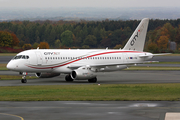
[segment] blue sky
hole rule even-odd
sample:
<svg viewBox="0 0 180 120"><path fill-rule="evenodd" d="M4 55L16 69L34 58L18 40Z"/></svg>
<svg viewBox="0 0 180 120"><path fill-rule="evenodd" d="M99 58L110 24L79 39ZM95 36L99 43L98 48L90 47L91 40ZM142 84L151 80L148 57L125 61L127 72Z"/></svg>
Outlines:
<svg viewBox="0 0 180 120"><path fill-rule="evenodd" d="M0 0L0 7L10 8L19 7L35 7L39 8L46 7L180 7L180 0Z"/></svg>

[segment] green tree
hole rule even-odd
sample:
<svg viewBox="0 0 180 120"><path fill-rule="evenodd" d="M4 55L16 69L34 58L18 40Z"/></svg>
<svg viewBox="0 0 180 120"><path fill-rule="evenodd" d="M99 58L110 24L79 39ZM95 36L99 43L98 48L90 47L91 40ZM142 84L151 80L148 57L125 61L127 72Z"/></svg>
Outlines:
<svg viewBox="0 0 180 120"><path fill-rule="evenodd" d="M54 43L56 48L60 48L61 44L61 42L58 38L55 42L56 43Z"/></svg>
<svg viewBox="0 0 180 120"><path fill-rule="evenodd" d="M37 49L39 44L40 43L35 42L33 45L33 49Z"/></svg>
<svg viewBox="0 0 180 120"><path fill-rule="evenodd" d="M177 42L177 44L180 44L180 25L179 25L176 32L176 38L175 42Z"/></svg>
<svg viewBox="0 0 180 120"><path fill-rule="evenodd" d="M31 49L32 47L32 45L30 44L24 44L22 48L25 50Z"/></svg>
<svg viewBox="0 0 180 120"><path fill-rule="evenodd" d="M88 35L85 40L84 39L83 45L87 45L91 47L96 47L97 45L97 41L95 36L93 35Z"/></svg>
<svg viewBox="0 0 180 120"><path fill-rule="evenodd" d="M161 51L166 50L167 50L168 44L168 40L169 40L167 36L161 36L157 42L158 44L158 46Z"/></svg>
<svg viewBox="0 0 180 120"><path fill-rule="evenodd" d="M124 47L120 44L119 44L115 46L114 49L122 49Z"/></svg>
<svg viewBox="0 0 180 120"><path fill-rule="evenodd" d="M40 42L39 46L38 44L39 49L49 49L49 44L46 42Z"/></svg>
<svg viewBox="0 0 180 120"><path fill-rule="evenodd" d="M18 46L20 41L19 40L15 34L13 33L11 33L12 39L13 37L12 46Z"/></svg>
<svg viewBox="0 0 180 120"><path fill-rule="evenodd" d="M155 53L159 52L159 49L156 43L152 42L150 42L147 47L148 51L154 53Z"/></svg>
<svg viewBox="0 0 180 120"><path fill-rule="evenodd" d="M71 31L67 30L61 34L61 39L63 47L64 46L71 47L71 46L73 42L73 33Z"/></svg>
<svg viewBox="0 0 180 120"><path fill-rule="evenodd" d="M56 32L54 28L52 28L50 33L49 34L47 41L49 44L53 45L54 42L56 38Z"/></svg>
<svg viewBox="0 0 180 120"><path fill-rule="evenodd" d="M11 34L12 33L10 33L6 31L0 31L0 46L3 47L12 47L13 45L13 38Z"/></svg>
<svg viewBox="0 0 180 120"><path fill-rule="evenodd" d="M89 49L90 48L89 45L83 45L82 48L85 49Z"/></svg>

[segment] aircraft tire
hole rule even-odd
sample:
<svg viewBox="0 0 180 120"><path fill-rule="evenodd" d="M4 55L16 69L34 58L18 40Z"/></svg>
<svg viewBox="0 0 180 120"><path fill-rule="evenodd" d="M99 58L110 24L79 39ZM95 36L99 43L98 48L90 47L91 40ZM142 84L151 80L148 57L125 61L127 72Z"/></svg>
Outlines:
<svg viewBox="0 0 180 120"><path fill-rule="evenodd" d="M21 82L23 83L27 83L27 80L26 79L22 79Z"/></svg>
<svg viewBox="0 0 180 120"><path fill-rule="evenodd" d="M68 82L72 82L73 80L70 75L66 75L65 80Z"/></svg>
<svg viewBox="0 0 180 120"><path fill-rule="evenodd" d="M96 78L88 79L89 84L90 83L96 83L97 82L97 78L95 77Z"/></svg>

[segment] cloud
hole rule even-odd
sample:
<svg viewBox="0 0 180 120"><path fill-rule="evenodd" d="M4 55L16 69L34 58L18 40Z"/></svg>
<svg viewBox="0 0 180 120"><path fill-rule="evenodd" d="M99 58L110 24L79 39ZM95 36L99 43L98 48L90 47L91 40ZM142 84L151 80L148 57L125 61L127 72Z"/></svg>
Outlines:
<svg viewBox="0 0 180 120"><path fill-rule="evenodd" d="M40 7L38 8L45 7L155 7L162 6L168 7L179 6L180 2L179 0L170 0L172 1L164 0L156 0L156 2L148 0L0 0L0 7Z"/></svg>

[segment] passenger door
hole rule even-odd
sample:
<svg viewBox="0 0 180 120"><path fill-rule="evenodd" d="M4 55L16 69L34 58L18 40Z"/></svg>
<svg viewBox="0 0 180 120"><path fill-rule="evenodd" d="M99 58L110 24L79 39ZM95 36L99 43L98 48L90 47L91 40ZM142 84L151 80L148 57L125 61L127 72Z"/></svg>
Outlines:
<svg viewBox="0 0 180 120"><path fill-rule="evenodd" d="M36 52L37 60L37 65L41 66L43 62L43 59L40 51L36 51L35 54Z"/></svg>

